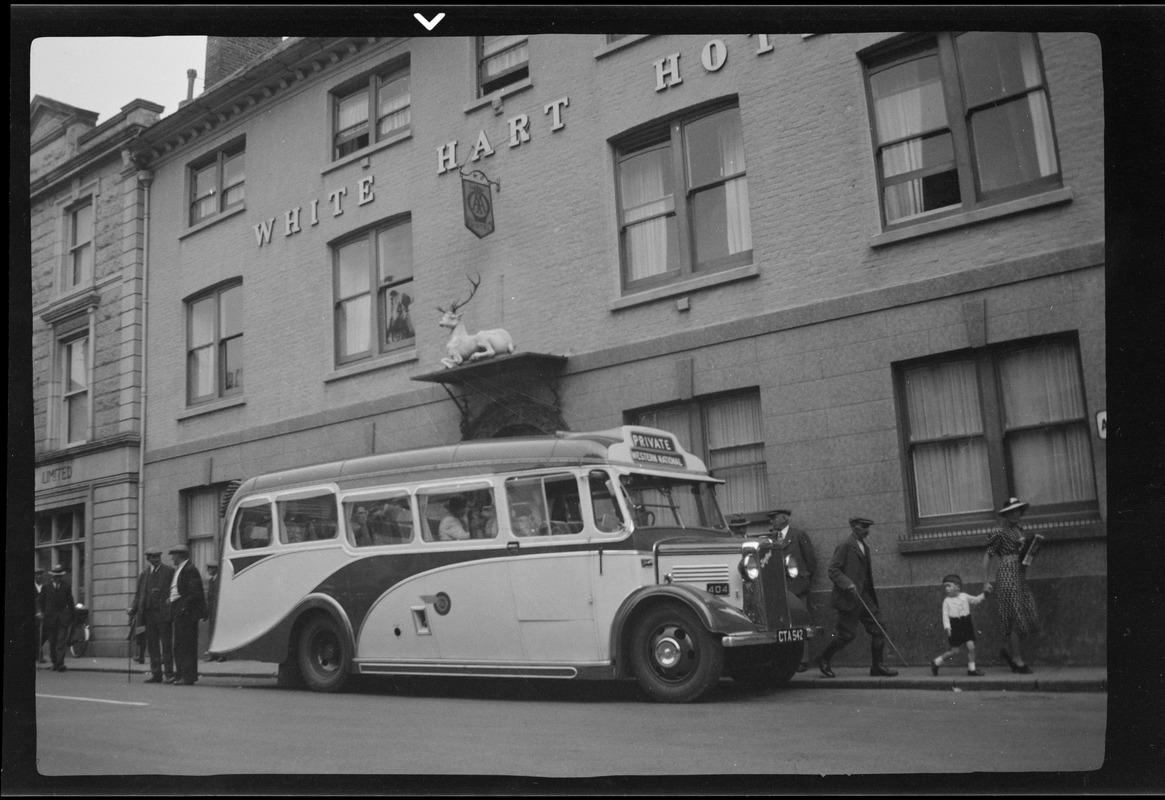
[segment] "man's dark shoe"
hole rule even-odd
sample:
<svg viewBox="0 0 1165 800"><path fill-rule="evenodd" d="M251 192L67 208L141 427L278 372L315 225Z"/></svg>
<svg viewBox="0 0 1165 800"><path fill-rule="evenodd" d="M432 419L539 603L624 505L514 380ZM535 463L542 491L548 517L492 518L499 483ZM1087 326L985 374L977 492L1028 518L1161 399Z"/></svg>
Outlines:
<svg viewBox="0 0 1165 800"><path fill-rule="evenodd" d="M887 668L883 665L879 664L880 665L875 665L870 668L870 675L877 677L890 677L897 676L899 673L895 670Z"/></svg>
<svg viewBox="0 0 1165 800"><path fill-rule="evenodd" d="M823 676L830 678L836 677L828 661L821 657L815 658L815 663Z"/></svg>
<svg viewBox="0 0 1165 800"><path fill-rule="evenodd" d="M172 676L164 678L163 682L167 684L171 684L175 683L176 679L175 677Z"/></svg>
<svg viewBox="0 0 1165 800"><path fill-rule="evenodd" d="M174 685L183 686L190 686L194 685L194 681L186 679L181 679L174 681Z"/></svg>
<svg viewBox="0 0 1165 800"><path fill-rule="evenodd" d="M968 669L967 674L969 676L974 676L978 677L981 676L985 676L986 673L977 668L972 670Z"/></svg>
<svg viewBox="0 0 1165 800"><path fill-rule="evenodd" d="M163 679L158 675L153 675L145 680L144 683L161 683Z"/></svg>
<svg viewBox="0 0 1165 800"><path fill-rule="evenodd" d="M808 666L806 662L801 662L798 666L796 672L801 673L807 671Z"/></svg>

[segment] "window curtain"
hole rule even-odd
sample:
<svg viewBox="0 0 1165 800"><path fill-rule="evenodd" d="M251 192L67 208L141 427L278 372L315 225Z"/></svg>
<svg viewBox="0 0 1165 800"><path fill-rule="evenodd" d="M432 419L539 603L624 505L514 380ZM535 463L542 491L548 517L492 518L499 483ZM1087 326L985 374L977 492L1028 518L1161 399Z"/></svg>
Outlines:
<svg viewBox="0 0 1165 800"><path fill-rule="evenodd" d="M991 509L992 505L987 447L984 439L976 367L974 361L961 361L915 368L905 372L905 389L912 462L919 516L926 517Z"/></svg>
<svg viewBox="0 0 1165 800"><path fill-rule="evenodd" d="M1027 100L1031 121L1039 173L1041 177L1053 174L1059 169L1053 144L1052 127L1045 93L1041 90L1029 93ZM1020 59L1025 85L1029 87L1041 85L1042 77L1032 34L1020 37Z"/></svg>
<svg viewBox="0 0 1165 800"><path fill-rule="evenodd" d="M667 270L668 260L669 218L663 215L675 208L670 183L670 173L667 163L671 148L665 147L646 152L623 161L620 166L620 175L625 233L625 245L628 268L628 279L632 281L663 273Z"/></svg>
<svg viewBox="0 0 1165 800"><path fill-rule="evenodd" d="M509 35L511 36L484 37L483 48L483 78L487 80L512 68L525 63L528 59L528 46L526 35Z"/></svg>
<svg viewBox="0 0 1165 800"><path fill-rule="evenodd" d="M366 122L368 117L368 100L367 93L363 91L340 100L338 110L338 132L344 133L357 126Z"/></svg>
<svg viewBox="0 0 1165 800"><path fill-rule="evenodd" d="M936 96L937 74L933 81L925 82L922 67L934 59L912 61L883 71L871 77L870 84L874 99L875 120L879 143L892 141L923 131L924 102L942 102L941 91ZM883 179L919 169L923 166L922 140L918 138L881 149ZM922 182L917 179L886 193L887 219L894 220L918 214L925 210ZM945 121L945 107L942 116Z"/></svg>
<svg viewBox="0 0 1165 800"><path fill-rule="evenodd" d="M378 105L379 133L383 135L392 131L407 127L411 120L411 102L410 79L407 75L387 83L379 90Z"/></svg>
<svg viewBox="0 0 1165 800"><path fill-rule="evenodd" d="M1083 389L1075 348L1069 345L1057 343L1013 352L1000 359L1000 370L1007 437L1006 441L1013 471L1016 493L1033 505L1094 500L1096 494Z"/></svg>
<svg viewBox="0 0 1165 800"><path fill-rule="evenodd" d="M709 402L704 409L709 458L708 466L713 475L726 481L721 498L723 509L726 513L760 511L768 508L767 476L763 438L763 425L758 397L748 396Z"/></svg>
<svg viewBox="0 0 1165 800"><path fill-rule="evenodd" d="M187 526L187 540L190 551L190 560L206 579L206 565L217 560L217 536L220 520L218 512L221 493L221 486L196 490L187 494L186 520Z"/></svg>
<svg viewBox="0 0 1165 800"><path fill-rule="evenodd" d="M751 249L752 245L749 218L749 202L747 180L743 175L725 183L726 219L728 252L733 254ZM717 146L719 157L719 172L721 177L745 172L744 148L741 123L738 109L732 109L717 116L721 118L717 130Z"/></svg>

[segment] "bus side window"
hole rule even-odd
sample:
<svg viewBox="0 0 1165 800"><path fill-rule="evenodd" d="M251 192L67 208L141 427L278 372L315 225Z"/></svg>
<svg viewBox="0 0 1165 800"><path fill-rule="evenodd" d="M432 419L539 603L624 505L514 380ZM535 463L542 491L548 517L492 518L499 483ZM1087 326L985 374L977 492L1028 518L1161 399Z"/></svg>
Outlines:
<svg viewBox="0 0 1165 800"><path fill-rule="evenodd" d="M554 535L565 535L579 533L583 528L580 499L577 478L571 474L563 476L551 476L546 478L544 483L546 495L550 509L550 532Z"/></svg>
<svg viewBox="0 0 1165 800"><path fill-rule="evenodd" d="M408 495L389 499L373 501L368 522L372 543L378 545L407 543L413 539L413 518Z"/></svg>
<svg viewBox="0 0 1165 800"><path fill-rule="evenodd" d="M618 504L612 493L612 485L609 477L606 473L599 471L590 472L589 480L592 508L596 525L601 532L615 532L623 528L623 518Z"/></svg>
<svg viewBox="0 0 1165 800"><path fill-rule="evenodd" d="M269 506L265 505L249 507L241 509L236 517L232 540L233 547L237 550L251 549L265 547L270 544L271 514Z"/></svg>
<svg viewBox="0 0 1165 800"><path fill-rule="evenodd" d="M334 539L337 533L335 496L328 492L317 496L278 500L276 504L279 511L281 540L286 543L309 542Z"/></svg>

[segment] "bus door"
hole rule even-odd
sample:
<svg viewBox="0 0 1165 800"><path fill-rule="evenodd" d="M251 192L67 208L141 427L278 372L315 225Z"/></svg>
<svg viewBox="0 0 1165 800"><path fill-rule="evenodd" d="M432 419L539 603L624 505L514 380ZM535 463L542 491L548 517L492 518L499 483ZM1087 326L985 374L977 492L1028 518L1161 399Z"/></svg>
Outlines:
<svg viewBox="0 0 1165 800"><path fill-rule="evenodd" d="M504 481L505 509L512 537L508 543L510 580L523 649L527 660L538 662L591 662L600 658L595 626L591 574L592 551L588 526L584 522L580 497L580 477L569 472L534 476L513 476Z"/></svg>

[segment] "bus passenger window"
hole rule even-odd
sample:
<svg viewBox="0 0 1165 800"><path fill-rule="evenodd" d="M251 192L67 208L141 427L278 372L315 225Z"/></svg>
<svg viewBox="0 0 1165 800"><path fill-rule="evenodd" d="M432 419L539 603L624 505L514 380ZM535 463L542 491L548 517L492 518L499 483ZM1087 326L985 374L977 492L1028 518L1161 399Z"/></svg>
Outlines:
<svg viewBox="0 0 1165 800"><path fill-rule="evenodd" d="M606 473L596 471L591 473L589 479L592 507L596 525L601 532L615 532L623 528L623 519L617 502L612 492L612 483Z"/></svg>
<svg viewBox="0 0 1165 800"><path fill-rule="evenodd" d="M376 545L404 544L413 539L413 519L408 495L370 502L367 521L370 543Z"/></svg>
<svg viewBox="0 0 1165 800"><path fill-rule="evenodd" d="M492 487L484 487L479 489L451 492L418 493L418 502L421 506L422 524L422 536L427 541L466 541L472 539L489 539L498 536Z"/></svg>
<svg viewBox="0 0 1165 800"><path fill-rule="evenodd" d="M330 493L310 497L280 500L276 503L280 519L281 540L286 543L312 542L334 539L337 533L335 497Z"/></svg>
<svg viewBox="0 0 1165 800"><path fill-rule="evenodd" d="M271 518L271 513L268 505L264 504L260 506L254 506L241 509L236 517L232 540L233 547L238 550L251 549L265 547L270 544Z"/></svg>

